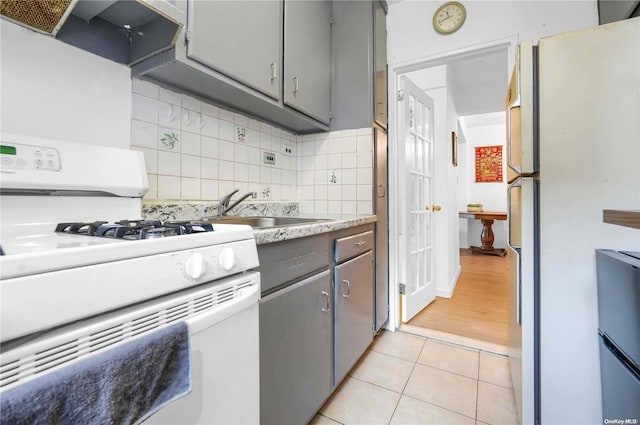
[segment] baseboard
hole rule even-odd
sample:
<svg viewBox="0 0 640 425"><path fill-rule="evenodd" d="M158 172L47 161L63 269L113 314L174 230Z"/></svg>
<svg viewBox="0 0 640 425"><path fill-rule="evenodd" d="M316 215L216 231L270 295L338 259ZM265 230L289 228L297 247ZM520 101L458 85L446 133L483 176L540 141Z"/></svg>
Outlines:
<svg viewBox="0 0 640 425"><path fill-rule="evenodd" d="M461 271L461 267L459 263L457 266L456 273L452 280L452 281L449 286L449 289L440 289L436 288L436 296L446 298L451 298L453 294L459 278Z"/></svg>

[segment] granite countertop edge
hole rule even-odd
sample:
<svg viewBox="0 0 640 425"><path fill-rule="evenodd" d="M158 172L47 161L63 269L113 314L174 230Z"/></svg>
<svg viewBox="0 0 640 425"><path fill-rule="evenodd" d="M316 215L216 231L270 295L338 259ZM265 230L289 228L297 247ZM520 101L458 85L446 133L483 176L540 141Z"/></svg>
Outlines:
<svg viewBox="0 0 640 425"><path fill-rule="evenodd" d="M363 216L340 219L330 219L330 221L325 221L317 222L270 228L254 229L254 235L257 245L265 244L283 241L330 232L343 229L371 223L374 223L378 220L376 215Z"/></svg>

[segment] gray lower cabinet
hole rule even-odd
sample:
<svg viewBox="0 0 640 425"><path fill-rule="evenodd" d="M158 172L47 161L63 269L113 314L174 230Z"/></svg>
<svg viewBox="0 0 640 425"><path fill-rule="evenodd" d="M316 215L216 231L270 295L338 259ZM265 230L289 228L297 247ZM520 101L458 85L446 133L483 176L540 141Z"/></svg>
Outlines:
<svg viewBox="0 0 640 425"><path fill-rule="evenodd" d="M261 413L260 423L264 425L305 424L311 419L332 391L331 373L332 361L332 318L331 279L329 269L301 281L264 297L260 303L260 347Z"/></svg>
<svg viewBox="0 0 640 425"><path fill-rule="evenodd" d="M374 296L373 290L374 274L374 256L372 250L336 266L334 270L335 307L334 312L334 385L338 385L362 355L373 340Z"/></svg>

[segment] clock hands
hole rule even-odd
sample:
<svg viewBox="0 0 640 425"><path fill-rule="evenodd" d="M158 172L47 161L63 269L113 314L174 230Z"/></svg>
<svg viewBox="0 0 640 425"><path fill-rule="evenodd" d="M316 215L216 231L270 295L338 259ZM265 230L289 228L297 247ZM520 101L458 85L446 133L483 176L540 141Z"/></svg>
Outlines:
<svg viewBox="0 0 640 425"><path fill-rule="evenodd" d="M450 18L451 18L451 14L450 16L447 10L445 10L445 11L447 15L447 17L440 20L437 22L441 23L445 21Z"/></svg>

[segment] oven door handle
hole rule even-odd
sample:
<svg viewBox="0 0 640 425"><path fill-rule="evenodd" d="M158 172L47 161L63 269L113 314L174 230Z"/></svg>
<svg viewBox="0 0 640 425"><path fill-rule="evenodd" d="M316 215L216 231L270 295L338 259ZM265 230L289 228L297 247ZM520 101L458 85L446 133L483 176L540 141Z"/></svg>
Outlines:
<svg viewBox="0 0 640 425"><path fill-rule="evenodd" d="M253 285L253 286L242 289L242 293L232 300L200 314L194 316L186 320L190 333L195 334L200 332L238 313L243 310L248 308L259 301L259 291L260 285Z"/></svg>

